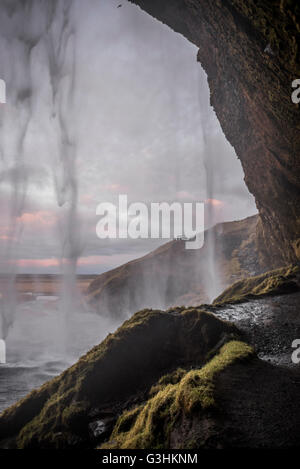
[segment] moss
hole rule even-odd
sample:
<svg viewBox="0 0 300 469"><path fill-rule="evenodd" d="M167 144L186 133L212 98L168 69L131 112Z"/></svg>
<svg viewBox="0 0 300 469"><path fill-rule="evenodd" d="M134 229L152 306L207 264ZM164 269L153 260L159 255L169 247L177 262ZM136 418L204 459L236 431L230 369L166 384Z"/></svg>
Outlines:
<svg viewBox="0 0 300 469"><path fill-rule="evenodd" d="M121 433L125 433L129 431L135 423L140 411L141 411L142 407L143 406L138 406L128 411L121 415L121 416L118 420L114 429L114 432L117 434Z"/></svg>
<svg viewBox="0 0 300 469"><path fill-rule="evenodd" d="M177 384L183 377L186 373L186 370L182 369L183 368L179 368L174 371L173 372L163 376L158 382L156 385L152 386L149 392L149 396L152 396L156 394L160 391L164 389L168 384Z"/></svg>
<svg viewBox="0 0 300 469"><path fill-rule="evenodd" d="M42 437L44 444L50 445L53 441L54 435L59 433L60 435L67 434L68 427L72 433L80 432L82 422L86 417L89 406L86 402L71 402L69 405L69 395L73 394L73 390L69 390L66 392L56 392L46 403L39 414L22 429L17 439L17 444L18 448L24 448L37 445L39 444L40 436ZM58 431L64 429L64 433Z"/></svg>
<svg viewBox="0 0 300 469"><path fill-rule="evenodd" d="M184 408L185 413L188 414L192 412L198 407L203 409L207 409L216 405L214 397L214 377L228 366L238 359L241 359L253 354L252 348L248 345L239 341L231 341L224 345L218 354L209 361L204 367L199 370L193 370L186 374L180 382L178 388L176 395L176 408Z"/></svg>
<svg viewBox="0 0 300 469"><path fill-rule="evenodd" d="M124 432L120 431L121 424L129 419L132 411L126 411L119 419L108 443L102 445L101 449L106 449L125 448L129 449L150 448L160 448L165 447L165 441L169 424L168 420L174 416L170 411L175 399L176 385L167 385L164 389L160 391L143 406L137 411L135 420L132 427L127 431Z"/></svg>
<svg viewBox="0 0 300 469"><path fill-rule="evenodd" d="M202 368L185 372L179 371L172 376L183 376L176 384L167 384L171 380L169 375L160 381L159 391L147 401L144 406L125 412L119 419L108 442L102 445L100 449L118 449L150 448L155 449L168 447L170 434L181 414L190 414L202 410L213 409L216 405L214 393L216 376L226 368L238 360L253 356L253 349L242 341L231 341L224 345L216 356ZM129 429L128 422L132 423Z"/></svg>
<svg viewBox="0 0 300 469"><path fill-rule="evenodd" d="M270 271L261 275L248 278L236 282L228 288L218 297L214 301L213 305L220 305L226 303L236 303L244 301L248 299L253 299L264 296L288 293L290 292L299 290L299 282L298 278L300 271L298 266L291 266L293 265Z"/></svg>
<svg viewBox="0 0 300 469"><path fill-rule="evenodd" d="M182 369L175 369L180 366L190 369L191 365L200 366L207 361L209 352L218 350L224 342L239 335L235 326L221 320L209 313L196 308L179 308L175 314L157 310L141 310L128 320L113 334L109 334L105 340L85 355L74 365L59 376L28 396L24 400L5 411L0 417L0 439L15 438L18 448L54 447L67 447L75 438L77 446L88 444L90 440L88 428L90 412L110 406L115 413L130 406L130 402L139 402L142 393L149 392L154 383L158 385L151 390L153 397L162 391L177 384L187 372ZM170 370L176 370L167 375Z"/></svg>
<svg viewBox="0 0 300 469"><path fill-rule="evenodd" d="M92 399L88 402L81 397L89 394L88 386L92 384L91 376L105 359L107 354L115 349L120 341L130 334L132 329L150 321L153 316L164 313L150 310L144 310L137 313L113 334L109 334L105 340L82 357L77 363L57 377L45 384L39 389L33 391L23 399L3 412L0 417L0 437L6 438L21 431L17 440L19 448L36 444L42 439L47 441L49 435L63 428L80 427L75 423L83 420L92 404Z"/></svg>

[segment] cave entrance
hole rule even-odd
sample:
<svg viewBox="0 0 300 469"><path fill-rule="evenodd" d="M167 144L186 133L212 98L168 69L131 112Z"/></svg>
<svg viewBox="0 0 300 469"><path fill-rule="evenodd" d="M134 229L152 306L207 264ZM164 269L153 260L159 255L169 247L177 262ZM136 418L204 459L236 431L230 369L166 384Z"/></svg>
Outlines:
<svg viewBox="0 0 300 469"><path fill-rule="evenodd" d="M80 37L81 57L84 73L81 79L81 90L88 90L84 94L84 106L90 116L95 116L91 120L83 146L83 155L89 155L89 163L96 171L89 171L88 196L95 200L104 200L114 203L118 194L127 194L129 202L177 202L182 203L200 201L205 202L205 225L207 229L222 222L243 219L257 213L254 199L245 185L243 170L233 148L226 139L210 102L209 90L206 73L197 61L197 48L185 38L129 2L124 2L121 7L118 2L104 1L97 5L88 3L81 16ZM219 252L215 252L215 232L212 239L207 239L208 252L204 262L206 266L205 290L209 291L208 297L197 296L209 302L218 295L227 284L223 282L217 265ZM117 240L108 247L116 251L116 265L128 256L128 260L140 257L166 241L160 240L140 240ZM235 244L229 243L229 248L221 253L227 263ZM234 268L230 266L227 282L235 281ZM154 304L150 306L164 307L164 303ZM239 265L236 258L235 269ZM123 258L118 257L121 251Z"/></svg>
<svg viewBox="0 0 300 469"><path fill-rule="evenodd" d="M204 201L206 206L206 227L225 221L242 219L257 212L254 199L246 187L242 168L233 148L226 139L213 109L209 103L209 91L206 74L197 60L197 48L186 39L129 2L112 2L107 0L96 5L88 2L80 19L81 76L79 82L82 92L82 106L91 118L83 144L85 158L89 155L88 164L96 170L85 170L81 177L88 173L86 190L93 199L114 201L117 194L126 193L130 201L138 201L147 203L159 201ZM132 256L142 255L159 244L151 240L143 242L131 243Z"/></svg>
<svg viewBox="0 0 300 469"><path fill-rule="evenodd" d="M238 219L255 213L255 203L244 185L242 168L232 148L226 140L210 104L206 76L196 59L197 49L188 41L131 4L107 0L79 2L56 2L53 10L44 2L14 2L13 8L4 1L0 8L0 34L4 36L6 47L0 48L1 63L5 64L5 80L9 89L7 105L0 108L4 137L1 141L2 223L0 236L1 256L1 315L3 320L0 338L5 337L9 359L16 362L43 358L46 371L49 358L56 364L52 371L56 375L123 321L124 317L144 307L163 307L169 304L201 304L203 298L198 290L198 257L177 256L179 243L172 242L170 251L163 247L153 263L154 256L147 257L149 270L141 268L128 275L127 266L103 281L110 286L101 300L95 295L102 291L103 279L97 276L144 255L165 242L161 240L96 239L96 205L101 202L115 203L119 194L126 194L129 202L204 202L207 208L206 227L222 221ZM209 286L215 283L214 268L214 243L204 260L205 279ZM74 292L86 292L93 279L96 291L89 290L84 302ZM90 307L90 297L98 306L98 317ZM31 385L38 386L41 381L32 381ZM70 274L57 277L61 272Z"/></svg>

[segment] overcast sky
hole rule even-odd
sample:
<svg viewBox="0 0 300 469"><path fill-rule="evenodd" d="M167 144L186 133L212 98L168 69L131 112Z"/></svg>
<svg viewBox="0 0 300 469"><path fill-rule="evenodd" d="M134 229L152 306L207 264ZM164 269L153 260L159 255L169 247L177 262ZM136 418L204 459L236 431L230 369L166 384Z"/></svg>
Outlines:
<svg viewBox="0 0 300 469"><path fill-rule="evenodd" d="M71 46L66 47L65 56L66 69L72 77L72 101L64 103L65 124L71 128L74 154L71 167L75 174L78 186L78 224L72 227L80 236L80 258L78 264L78 273L100 273L144 254L163 242L147 240L99 240L96 235L96 207L101 202L117 202L118 194L127 194L130 202L203 201L213 208L214 222L244 218L256 212L255 204L243 181L243 171L234 151L225 138L213 110L209 105L209 92L205 73L196 59L198 49L181 36L126 1L102 0L74 0L71 4L70 17L75 33ZM8 15L7 2L0 2L0 77L7 80L7 104L0 107L1 139L0 210L0 247L2 255L2 272L11 264L16 265L19 272L59 272L59 259L61 252L60 227L68 210L68 200L62 208L58 204L57 182L69 166L61 165L55 155L58 128L51 114L50 84L47 43L43 37L46 13L42 10L47 2L32 2L34 8L28 14L32 21L24 21L20 1L11 2L17 8ZM19 223L16 230L11 228L9 217L16 193L24 198L20 212L14 215ZM29 58L24 46L28 37L33 40ZM64 100L66 82L61 80L60 99ZM207 187L207 166L212 176L211 187ZM31 88L31 97L26 102L26 92ZM22 142L22 160L18 157Z"/></svg>

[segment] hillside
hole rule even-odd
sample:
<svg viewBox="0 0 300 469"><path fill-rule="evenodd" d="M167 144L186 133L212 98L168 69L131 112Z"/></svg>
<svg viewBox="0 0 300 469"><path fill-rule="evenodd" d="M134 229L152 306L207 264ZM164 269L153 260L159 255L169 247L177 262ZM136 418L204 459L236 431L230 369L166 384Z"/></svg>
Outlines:
<svg viewBox="0 0 300 469"><path fill-rule="evenodd" d="M186 250L184 241L180 240L167 243L145 256L98 276L89 286L87 293L88 300L97 310L100 314L121 317L125 317L133 311L145 308L167 308L173 305L192 305L210 302L215 297L225 288L235 281L250 275L254 275L266 270L267 265L260 265L256 247L255 238L258 216L253 216L241 221L236 221L219 224L205 233L205 240L203 248L199 250ZM215 245L215 250L210 249L213 241Z"/></svg>

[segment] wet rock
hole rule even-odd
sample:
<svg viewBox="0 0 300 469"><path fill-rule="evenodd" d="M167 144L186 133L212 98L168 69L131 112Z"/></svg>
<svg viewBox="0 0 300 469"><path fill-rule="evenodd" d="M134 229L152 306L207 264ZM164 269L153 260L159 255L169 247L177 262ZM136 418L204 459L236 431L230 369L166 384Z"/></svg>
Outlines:
<svg viewBox="0 0 300 469"><path fill-rule="evenodd" d="M107 428L105 422L102 420L98 420L94 421L89 424L89 428L95 438L97 438L105 433Z"/></svg>

